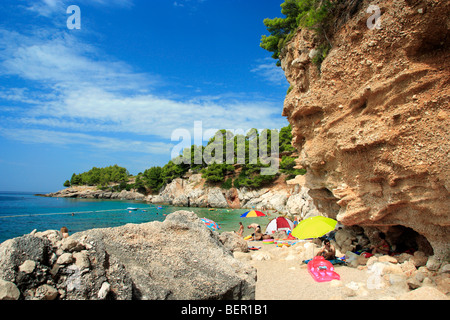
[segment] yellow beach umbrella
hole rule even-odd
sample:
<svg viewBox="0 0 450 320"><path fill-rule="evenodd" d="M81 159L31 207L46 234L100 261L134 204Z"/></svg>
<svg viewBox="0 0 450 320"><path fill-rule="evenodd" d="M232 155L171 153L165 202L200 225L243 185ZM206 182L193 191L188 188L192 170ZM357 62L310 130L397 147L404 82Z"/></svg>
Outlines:
<svg viewBox="0 0 450 320"><path fill-rule="evenodd" d="M321 216L315 216L317 217L312 217L301 221L298 226L294 228L291 235L297 238L300 239L318 238L335 229L337 221L333 219Z"/></svg>

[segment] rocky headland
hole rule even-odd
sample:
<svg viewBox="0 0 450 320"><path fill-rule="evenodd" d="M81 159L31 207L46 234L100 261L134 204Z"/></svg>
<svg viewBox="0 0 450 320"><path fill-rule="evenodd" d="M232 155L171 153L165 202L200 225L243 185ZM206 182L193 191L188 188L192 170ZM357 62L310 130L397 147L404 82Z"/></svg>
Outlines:
<svg viewBox="0 0 450 320"><path fill-rule="evenodd" d="M45 196L51 197L101 199L135 200L155 204L165 204L180 207L225 208L231 208L235 209L244 208L261 210L262 209L275 210L279 213L291 216L297 215L301 218L318 215L320 214L306 188L298 180L302 178L286 182L283 175L269 187L257 189L239 188L232 188L228 190L207 184L200 174L190 174L182 178L177 178L167 185L156 195L145 195L136 191L129 191L113 192L100 190L96 187L74 186Z"/></svg>

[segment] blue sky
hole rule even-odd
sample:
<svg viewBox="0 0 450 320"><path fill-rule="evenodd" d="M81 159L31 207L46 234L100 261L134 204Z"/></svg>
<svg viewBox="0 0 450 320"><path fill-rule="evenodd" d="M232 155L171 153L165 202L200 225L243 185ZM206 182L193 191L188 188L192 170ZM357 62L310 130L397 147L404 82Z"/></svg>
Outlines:
<svg viewBox="0 0 450 320"><path fill-rule="evenodd" d="M285 95L289 86L281 69L276 67L270 53L259 47L261 35L267 33L262 19L280 16L280 0L38 0L1 0L0 8L0 191L50 192L62 189L62 184L74 173L81 173L95 166L102 167L117 164L136 174L156 165L162 166L170 160L172 148L180 142L170 140L172 133L179 128L193 131L195 121L202 121L203 129L223 129L280 128L289 124L281 114ZM70 5L78 5L81 11L81 29L68 29L67 20L71 15L65 12Z"/></svg>

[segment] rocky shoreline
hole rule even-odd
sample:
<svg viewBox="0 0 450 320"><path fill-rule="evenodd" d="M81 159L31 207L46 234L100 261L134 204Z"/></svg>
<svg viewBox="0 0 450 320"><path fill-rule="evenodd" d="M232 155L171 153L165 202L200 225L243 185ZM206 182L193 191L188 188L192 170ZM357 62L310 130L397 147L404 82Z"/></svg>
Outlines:
<svg viewBox="0 0 450 320"><path fill-rule="evenodd" d="M347 266L339 266L336 270L342 277L327 284L313 282L302 260L311 259L318 250L319 244L314 241L291 241L291 247L247 242L233 232L218 233L208 229L194 213L186 211L178 211L167 216L165 222L153 222L139 225L131 224L115 228L95 229L77 233L65 238L59 231L35 232L0 243L0 300L255 300L259 297L270 300L275 299L282 293L286 295L286 299L385 299L428 299L447 300L450 293L450 264L418 251L413 254L402 254L394 256L378 255L368 258L347 253ZM350 243L361 240L354 228L337 230L334 243L338 256L342 256ZM292 273L293 290L287 285L276 287L279 273ZM257 251L249 251L249 246L262 247Z"/></svg>
<svg viewBox="0 0 450 320"><path fill-rule="evenodd" d="M116 228L94 229L74 234L64 239L59 231L36 232L3 242L0 246L0 300L247 300L255 298L256 270L235 259L230 251L222 243L218 233L210 231L193 212L179 211L168 216L164 222L154 222L137 225L131 224Z"/></svg>
<svg viewBox="0 0 450 320"><path fill-rule="evenodd" d="M99 190L95 187L72 187L53 193L42 196L50 197L92 199L130 200L141 201L154 204L165 204L180 207L188 207L250 209L254 208L258 210L275 210L279 213L291 216L298 215L301 219L320 214L308 193L309 189L305 188L295 181L291 182L283 182L270 187L253 190L246 188L237 189L233 188L226 190L219 187L211 186L207 185L200 174L193 174L186 178L179 178L174 180L163 188L159 194L155 195L147 195L134 191L127 191L115 192Z"/></svg>

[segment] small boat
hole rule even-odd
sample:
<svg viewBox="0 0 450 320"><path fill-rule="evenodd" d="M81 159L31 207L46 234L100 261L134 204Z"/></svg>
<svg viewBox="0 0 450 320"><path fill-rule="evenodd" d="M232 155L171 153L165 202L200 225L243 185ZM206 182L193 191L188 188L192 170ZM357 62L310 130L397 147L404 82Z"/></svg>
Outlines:
<svg viewBox="0 0 450 320"><path fill-rule="evenodd" d="M126 209L129 211L136 211L139 209L137 208L130 207Z"/></svg>

